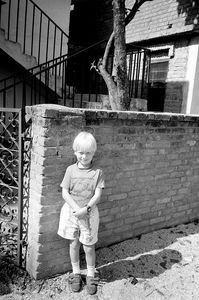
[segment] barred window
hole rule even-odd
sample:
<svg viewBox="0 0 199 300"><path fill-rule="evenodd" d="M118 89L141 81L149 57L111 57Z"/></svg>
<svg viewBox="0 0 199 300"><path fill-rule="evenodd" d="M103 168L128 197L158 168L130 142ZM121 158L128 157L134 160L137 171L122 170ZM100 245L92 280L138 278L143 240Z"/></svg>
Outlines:
<svg viewBox="0 0 199 300"><path fill-rule="evenodd" d="M149 80L151 84L158 82L165 83L167 78L168 68L168 59L167 61L163 61L155 62L151 61L150 71L150 75Z"/></svg>

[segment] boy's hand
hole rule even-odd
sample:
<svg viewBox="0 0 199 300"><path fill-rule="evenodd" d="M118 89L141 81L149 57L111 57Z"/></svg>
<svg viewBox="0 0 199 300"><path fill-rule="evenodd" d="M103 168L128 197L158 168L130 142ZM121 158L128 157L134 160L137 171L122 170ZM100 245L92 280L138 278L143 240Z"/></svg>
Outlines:
<svg viewBox="0 0 199 300"><path fill-rule="evenodd" d="M84 208L79 208L77 211L73 212L73 215L76 217L80 218L86 215L87 213L87 207L82 207Z"/></svg>

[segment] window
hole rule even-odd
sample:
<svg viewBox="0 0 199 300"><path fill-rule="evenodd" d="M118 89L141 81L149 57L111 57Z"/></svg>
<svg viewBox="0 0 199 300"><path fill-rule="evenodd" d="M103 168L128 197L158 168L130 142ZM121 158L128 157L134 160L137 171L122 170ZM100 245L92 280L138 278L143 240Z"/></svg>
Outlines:
<svg viewBox="0 0 199 300"><path fill-rule="evenodd" d="M149 82L150 84L148 98L148 111L164 112L165 90L167 77L169 62L169 49L163 49L161 50L157 50L152 52L151 63L150 67Z"/></svg>
<svg viewBox="0 0 199 300"><path fill-rule="evenodd" d="M168 61L156 62L151 61L150 71L150 75L149 80L152 86L156 83L165 83L167 78L168 68Z"/></svg>

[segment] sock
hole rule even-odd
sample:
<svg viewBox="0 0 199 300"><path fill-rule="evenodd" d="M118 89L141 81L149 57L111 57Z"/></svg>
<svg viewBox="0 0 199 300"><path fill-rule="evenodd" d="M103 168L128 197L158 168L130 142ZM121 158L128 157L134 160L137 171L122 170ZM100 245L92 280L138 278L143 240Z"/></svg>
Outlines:
<svg viewBox="0 0 199 300"><path fill-rule="evenodd" d="M72 270L74 274L80 274L80 262L79 261L77 262L71 262L72 266Z"/></svg>
<svg viewBox="0 0 199 300"><path fill-rule="evenodd" d="M89 276L94 277L95 273L95 266L91 266L87 265L87 276Z"/></svg>

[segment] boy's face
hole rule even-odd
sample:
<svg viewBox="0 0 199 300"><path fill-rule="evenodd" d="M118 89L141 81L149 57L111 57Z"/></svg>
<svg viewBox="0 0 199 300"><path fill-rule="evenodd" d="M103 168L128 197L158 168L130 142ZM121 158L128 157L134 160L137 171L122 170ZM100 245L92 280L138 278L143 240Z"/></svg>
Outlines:
<svg viewBox="0 0 199 300"><path fill-rule="evenodd" d="M85 168L85 167L89 167L93 158L94 154L94 152L90 151L83 151L79 150L81 151L76 151L75 154L77 158L78 164L79 162L81 166Z"/></svg>

